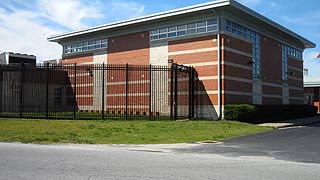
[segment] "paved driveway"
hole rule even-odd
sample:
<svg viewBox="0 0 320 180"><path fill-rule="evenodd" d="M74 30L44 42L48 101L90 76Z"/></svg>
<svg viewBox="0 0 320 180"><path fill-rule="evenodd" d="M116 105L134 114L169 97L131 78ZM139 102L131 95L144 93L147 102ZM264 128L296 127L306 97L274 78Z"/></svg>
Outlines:
<svg viewBox="0 0 320 180"><path fill-rule="evenodd" d="M285 128L266 132L248 136L231 139L227 140L222 143L218 144L204 144L199 146L195 146L190 148L178 148L174 150L182 153L191 153L214 154L218 154L231 157L247 156L248 157L257 157L273 158L283 160L300 162L315 163L320 163L320 123L308 126Z"/></svg>

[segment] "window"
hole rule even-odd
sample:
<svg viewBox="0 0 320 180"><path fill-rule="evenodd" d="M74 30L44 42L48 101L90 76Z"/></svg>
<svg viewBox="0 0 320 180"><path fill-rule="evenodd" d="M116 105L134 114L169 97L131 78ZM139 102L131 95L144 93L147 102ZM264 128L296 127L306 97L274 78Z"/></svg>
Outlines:
<svg viewBox="0 0 320 180"><path fill-rule="evenodd" d="M169 27L168 37L170 38L171 37L176 37L177 35L177 27L175 26L171 27Z"/></svg>
<svg viewBox="0 0 320 180"><path fill-rule="evenodd" d="M186 24L175 26L173 26L166 28L157 29L150 31L150 39L151 41L155 40L171 38L183 36L198 34L217 31L218 29L217 19L213 19L211 20L203 21Z"/></svg>
<svg viewBox="0 0 320 180"><path fill-rule="evenodd" d="M107 48L107 39L99 39L97 40L86 41L70 44L66 45L63 47L65 55L66 54L75 53L79 52L83 52L98 49Z"/></svg>

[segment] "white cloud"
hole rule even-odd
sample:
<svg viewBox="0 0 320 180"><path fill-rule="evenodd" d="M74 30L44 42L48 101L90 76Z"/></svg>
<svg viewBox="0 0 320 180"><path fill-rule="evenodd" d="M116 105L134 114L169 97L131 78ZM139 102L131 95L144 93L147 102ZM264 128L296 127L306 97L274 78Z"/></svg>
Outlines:
<svg viewBox="0 0 320 180"><path fill-rule="evenodd" d="M58 3L56 0L38 0L38 5L42 11L43 15L51 20L56 22L64 26L74 30L83 28L88 27L84 24L83 24L81 20L85 18L99 18L103 16L101 10L97 4L93 5L88 3L84 3L80 1L76 0L67 0Z"/></svg>
<svg viewBox="0 0 320 180"><path fill-rule="evenodd" d="M138 17L141 16L145 14L145 9L144 5L139 3L128 1L122 1L116 0L118 1L111 1L110 5L112 8L108 9L110 10L106 12L106 16L109 17L114 16L116 13L116 17L113 17L114 20L121 20L125 19Z"/></svg>
<svg viewBox="0 0 320 180"><path fill-rule="evenodd" d="M284 16L286 15L280 16L281 18L289 23L294 24L298 24L302 26L312 26L312 27L316 26L320 26L320 20L319 22L320 16L320 11L317 11L313 12L307 12L302 15L290 16Z"/></svg>
<svg viewBox="0 0 320 180"><path fill-rule="evenodd" d="M87 27L87 26L98 25L97 22L104 23L121 19L125 19L139 16L144 14L144 5L134 2L114 0L102 2L102 0L97 0L93 1L89 0L66 0L57 2L56 0L37 0L33 3L24 1L14 0L9 1L1 2L0 11L0 37L1 41L0 46L0 52L6 51L23 53L36 55L38 61L57 58L61 57L61 46L56 43L51 43L47 41L47 37L67 31L74 30ZM1 6L11 10L9 11L1 8ZM19 9L16 7L24 7Z"/></svg>
<svg viewBox="0 0 320 180"><path fill-rule="evenodd" d="M34 18L36 18L37 14L32 12L26 11L22 11L6 14L2 11L0 15L0 23L1 21L0 30L0 37L1 41L0 46L0 51L4 51L26 53L36 55L39 59L58 58L61 53L61 49L59 45L51 43L49 43L46 39L47 34L55 34L61 32L46 27L41 24L34 22Z"/></svg>

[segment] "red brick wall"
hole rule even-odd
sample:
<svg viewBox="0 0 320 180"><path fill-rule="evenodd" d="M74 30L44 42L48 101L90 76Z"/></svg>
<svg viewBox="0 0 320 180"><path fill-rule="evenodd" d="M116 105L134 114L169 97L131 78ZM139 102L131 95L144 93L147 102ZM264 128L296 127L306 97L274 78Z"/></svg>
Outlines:
<svg viewBox="0 0 320 180"><path fill-rule="evenodd" d="M303 85L303 71L302 73L303 67L303 61L299 60L297 60L289 56L288 61L288 66L290 66L296 68L301 69L301 71L291 70L293 69L288 68L289 77L288 79L288 83L290 87L300 88L302 90L296 90L290 89L289 94L290 97L303 98L304 98ZM304 100L290 100L290 104L303 104L304 102ZM294 74L290 73L293 72L294 72Z"/></svg>
<svg viewBox="0 0 320 180"><path fill-rule="evenodd" d="M65 57L62 59L62 64L75 64L75 63L79 64L93 62L93 53L90 53L86 54L73 56Z"/></svg>
<svg viewBox="0 0 320 180"><path fill-rule="evenodd" d="M230 91L237 92L252 93L252 83L243 82L227 79L230 78L240 78L246 80L252 80L252 70L228 65L228 63L232 63L236 65L241 65L249 68L252 66L248 62L252 60L252 58L239 53L233 52L230 49L241 52L247 54L251 54L252 48L251 43L244 40L233 37L229 35L222 35L221 45L224 49L221 54L222 62L223 62L222 69L222 74L225 78L222 81L222 89L227 92L223 95L223 100L224 104L252 103L252 97L247 95L238 95L230 93Z"/></svg>
<svg viewBox="0 0 320 180"><path fill-rule="evenodd" d="M261 71L262 77L262 81L265 82L272 83L280 85L282 84L282 53L281 44L278 42L268 37L261 35L261 64L262 68ZM270 93L264 92L265 93L269 94Z"/></svg>
<svg viewBox="0 0 320 180"><path fill-rule="evenodd" d="M208 51L203 52L199 52L184 53L177 55L169 55L173 52L178 52L194 50L201 50L209 48L217 48L217 44L216 35L209 35L211 36L200 37L181 40L169 41L168 44L169 59L173 59L174 62L180 64L189 64L198 63L217 62L217 50L212 49ZM212 78L213 76L217 76L217 65L206 65L204 66L195 66L196 73L200 80L196 81L195 86L196 91L201 94L196 95L195 100L196 105L217 105L218 103L216 94L203 94L207 91L212 91L217 90L217 80ZM206 79L201 80L204 76Z"/></svg>
<svg viewBox="0 0 320 180"><path fill-rule="evenodd" d="M140 33L136 33L127 35L112 37L108 39L108 64L126 64L126 63L138 65L145 65L149 64L150 59L149 46L150 48L149 41L149 32L138 32Z"/></svg>

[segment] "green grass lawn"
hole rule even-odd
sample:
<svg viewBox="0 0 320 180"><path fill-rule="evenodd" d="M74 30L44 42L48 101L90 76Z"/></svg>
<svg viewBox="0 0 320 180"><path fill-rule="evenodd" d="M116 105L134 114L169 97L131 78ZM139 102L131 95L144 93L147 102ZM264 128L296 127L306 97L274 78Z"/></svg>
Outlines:
<svg viewBox="0 0 320 180"><path fill-rule="evenodd" d="M259 127L254 125L232 121L145 121L72 121L50 120L30 120L8 119L0 119L0 142L11 142L34 143L46 144L57 143L74 143L97 144L150 144L194 142L211 140L214 141L245 135L271 130L269 127Z"/></svg>

